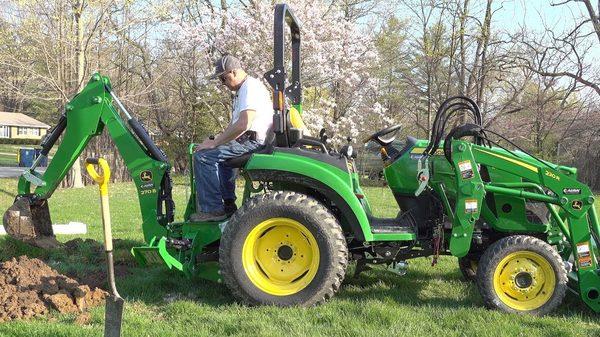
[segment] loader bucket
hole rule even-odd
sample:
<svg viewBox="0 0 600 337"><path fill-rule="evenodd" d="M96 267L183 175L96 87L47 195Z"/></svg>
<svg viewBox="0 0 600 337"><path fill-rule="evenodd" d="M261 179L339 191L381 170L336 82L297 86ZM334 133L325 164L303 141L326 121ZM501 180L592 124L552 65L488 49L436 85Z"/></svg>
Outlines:
<svg viewBox="0 0 600 337"><path fill-rule="evenodd" d="M3 224L6 231L10 236L18 240L34 246L46 249L59 247L60 243L56 239L53 232L47 200L33 200L27 196L17 196L14 203L5 213L3 217Z"/></svg>

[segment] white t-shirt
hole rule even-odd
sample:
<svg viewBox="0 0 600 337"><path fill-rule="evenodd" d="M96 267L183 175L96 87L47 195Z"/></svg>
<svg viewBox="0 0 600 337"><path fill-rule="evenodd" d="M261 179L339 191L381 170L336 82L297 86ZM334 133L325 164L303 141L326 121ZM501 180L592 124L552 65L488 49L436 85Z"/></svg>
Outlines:
<svg viewBox="0 0 600 337"><path fill-rule="evenodd" d="M270 93L261 81L248 75L234 97L231 125L239 119L240 113L245 110L252 110L256 111L255 117L249 129L256 132L258 141L263 144L271 127L273 122L273 106Z"/></svg>

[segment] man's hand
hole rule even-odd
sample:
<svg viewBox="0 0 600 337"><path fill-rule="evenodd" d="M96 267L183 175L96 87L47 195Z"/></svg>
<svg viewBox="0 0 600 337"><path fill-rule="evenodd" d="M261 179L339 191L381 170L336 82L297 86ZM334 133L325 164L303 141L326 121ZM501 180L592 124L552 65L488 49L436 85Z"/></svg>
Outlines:
<svg viewBox="0 0 600 337"><path fill-rule="evenodd" d="M195 146L194 151L195 152L206 149L211 149L216 147L217 145L215 141L210 139L205 139L202 143Z"/></svg>

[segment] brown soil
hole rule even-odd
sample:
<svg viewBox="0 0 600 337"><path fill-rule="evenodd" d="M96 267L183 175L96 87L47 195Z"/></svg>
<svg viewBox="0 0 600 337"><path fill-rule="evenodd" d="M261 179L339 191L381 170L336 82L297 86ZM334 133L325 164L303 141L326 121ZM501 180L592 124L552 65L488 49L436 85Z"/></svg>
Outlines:
<svg viewBox="0 0 600 337"><path fill-rule="evenodd" d="M86 274L82 276L78 276L73 274L68 273L68 277L69 276L78 280L81 284L85 284L91 288L100 288L108 291L108 277L106 271L102 270L101 271L91 272ZM129 271L129 267L124 265L115 265L115 277L119 278L127 276L131 274Z"/></svg>
<svg viewBox="0 0 600 337"><path fill-rule="evenodd" d="M106 292L97 288L92 289L87 285L82 285L70 278L60 274L39 259L31 259L26 256L22 256L0 263L0 322L17 319L25 319L46 314L51 308L63 313L69 313L82 312L91 307L101 304L106 296Z"/></svg>

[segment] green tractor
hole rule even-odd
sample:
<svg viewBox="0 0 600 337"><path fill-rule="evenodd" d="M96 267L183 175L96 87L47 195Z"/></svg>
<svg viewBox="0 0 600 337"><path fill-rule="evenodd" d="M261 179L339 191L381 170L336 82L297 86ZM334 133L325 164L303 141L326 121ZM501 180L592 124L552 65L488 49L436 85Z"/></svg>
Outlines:
<svg viewBox="0 0 600 337"><path fill-rule="evenodd" d="M456 256L465 275L476 282L486 306L504 311L542 315L554 309L562 302L567 289L574 291L594 312L600 312L600 278L598 266L600 228L591 189L577 180L576 169L546 162L522 151L503 148L487 136L494 133L483 128L481 113L475 103L466 97L454 97L443 103L437 111L430 139L421 141L410 137L404 143L394 142L399 126L392 126L374 134L365 141L375 142L380 148L385 178L398 204L398 215L393 218L375 218L359 184L352 148L349 144L336 151L327 141L323 131L318 138L305 136L301 127L302 97L300 74L300 28L294 15L285 4L275 7L274 30L274 68L264 76L274 92L274 140L261 151L228 161L230 166L239 167L246 182L242 207L226 221L198 223L188 219L195 210L195 193L190 194L183 221L174 221L174 205L171 195L170 163L138 121L127 112L114 93L108 78L95 73L85 88L69 102L58 124L41 143L44 157L62 133L63 139L47 169L42 175L35 170L41 157L20 178L15 203L4 215L6 230L15 238L40 246L55 247L47 201L91 138L107 130L121 154L137 188L143 221L142 226L146 244L131 251L140 264L159 263L189 275L225 283L237 299L249 304L295 305L306 306L318 304L334 296L344 279L349 262L355 260L359 271L368 265L384 265L397 272L403 272L410 258L445 255ZM286 25L291 33L291 72L288 76L284 61ZM472 116L473 122L447 130L450 118L457 113ZM190 187L194 187L194 175L190 173ZM113 102L125 116L125 123Z"/></svg>

